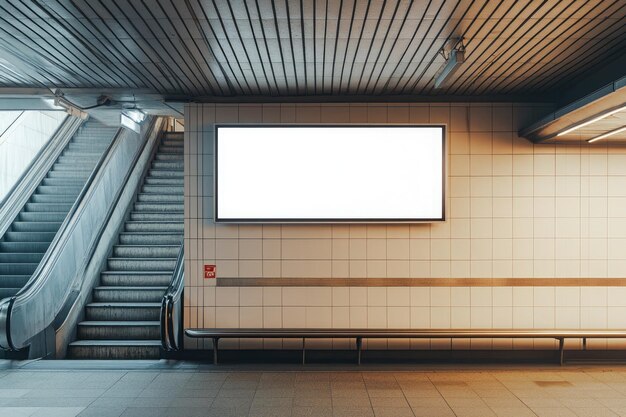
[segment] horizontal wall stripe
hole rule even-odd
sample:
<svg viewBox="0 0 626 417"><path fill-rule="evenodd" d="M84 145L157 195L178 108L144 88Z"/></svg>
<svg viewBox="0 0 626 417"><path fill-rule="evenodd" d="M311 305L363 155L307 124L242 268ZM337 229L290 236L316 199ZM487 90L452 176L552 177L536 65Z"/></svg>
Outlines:
<svg viewBox="0 0 626 417"><path fill-rule="evenodd" d="M618 287L626 287L626 278L217 278L216 285L220 287L519 287L523 286L544 287L601 287L605 286Z"/></svg>

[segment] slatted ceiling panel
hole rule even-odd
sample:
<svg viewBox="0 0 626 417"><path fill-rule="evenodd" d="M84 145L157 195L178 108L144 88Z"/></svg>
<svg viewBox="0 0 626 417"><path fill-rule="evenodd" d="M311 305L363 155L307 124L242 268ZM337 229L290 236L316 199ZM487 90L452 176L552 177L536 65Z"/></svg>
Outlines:
<svg viewBox="0 0 626 417"><path fill-rule="evenodd" d="M516 45L522 47L529 42L528 37L528 33L517 30L515 33L522 33L521 43L519 39L515 39L515 42L511 42L511 38L503 37L500 47L492 46L493 41L483 47L482 54L484 55L493 48L495 57L488 67L481 61L482 66L492 70L482 71L481 80L477 80L476 66L469 62L458 76L456 85L458 85L456 92L460 94L473 88L478 89L478 91L485 91L489 89L488 85L493 85L493 79L501 79L498 81L506 81L515 77L515 72L510 69L510 65L502 65L502 63L515 62L515 57L521 58L516 62L527 63L526 58L534 62L530 69L537 67L540 62L542 52L558 56L558 52L553 51L554 47L559 48L559 41L551 41L544 38L542 33L537 34L534 39L534 45L530 48L530 52L517 49ZM533 23L548 21L548 26L554 25L554 21L547 18L536 18ZM476 54L468 45L469 52L467 58L474 59L480 62L480 59L476 59ZM536 8L533 8L534 12L530 17L537 15L541 16L547 14ZM501 54L498 50L504 50L503 45L509 51L513 51L513 54ZM525 78L528 69L524 69L524 72L519 74L520 78ZM550 62L555 58L549 55L543 62ZM479 86L487 84L487 88L480 90ZM509 23L510 28L513 23ZM502 77L510 74L508 77Z"/></svg>
<svg viewBox="0 0 626 417"><path fill-rule="evenodd" d="M517 50L508 48L493 61L490 66L489 64L482 73L482 80L474 87L479 91L484 91L491 85L499 79L504 78L505 74L509 74L509 77L519 74L530 66L531 62L527 60L532 58L532 56L540 42L549 40L557 27L551 24L555 19L559 19L563 10L567 8L568 3L563 2L561 3L555 3L556 6L546 12L541 19L535 19L531 26L520 35L522 42ZM517 53L517 62L513 59ZM580 2L583 8L585 3Z"/></svg>
<svg viewBox="0 0 626 417"><path fill-rule="evenodd" d="M577 68L582 67L587 68L592 67L594 62L600 58L601 52L595 48L614 50L623 50L615 45L615 41L606 41L594 42L593 45L583 44L570 46L570 48L579 48L587 53L584 58L576 58L572 57L549 64L541 65L542 70L542 79L524 83L521 76L517 83L512 84L504 91L513 91L521 86L535 90L540 90L556 83L560 82L566 84L569 79L580 72ZM535 65L533 73L538 74L540 65ZM558 60L557 55L553 59ZM563 73L567 74L564 77Z"/></svg>
<svg viewBox="0 0 626 417"><path fill-rule="evenodd" d="M560 83L565 84L565 79L583 70L592 68L604 59L610 59L610 55L623 50L612 44L606 45L604 36L608 33L615 33L623 42L624 38L624 13L626 9L626 3L614 1L606 4L607 8L598 8L597 2L590 10L584 11L582 20L568 19L570 26L560 25L561 33L543 44L539 44L530 55L532 65L512 79L507 77L501 77L498 83L491 83L488 87L492 89L501 89L505 92L514 91L522 87L536 90ZM603 28L599 38L590 37L589 33L599 25ZM612 24L602 17L607 14L621 16ZM546 81L542 86L538 86L542 81ZM576 14L582 13L581 9Z"/></svg>
<svg viewBox="0 0 626 417"><path fill-rule="evenodd" d="M538 2L532 2L524 4L512 4L504 2L499 2L497 10L492 10L492 16L501 13L502 17L498 20L493 19L491 25L485 24L486 33L479 37L473 37L467 36L465 62L455 77L455 82L449 86L459 94L465 91L482 76L489 67L494 65L497 60L502 58L505 51L504 46L513 39L519 39L519 31L528 20L523 20L523 16L537 11L542 4ZM521 21L520 25L514 26L517 20Z"/></svg>
<svg viewBox="0 0 626 417"><path fill-rule="evenodd" d="M192 97L231 96L454 94L463 95L554 92L610 61L612 56L624 53L626 4L621 0L594 1L492 0L379 0L370 2L363 0L157 0L39 0L30 2L0 2L0 55L10 63L18 55L21 64L11 71L0 68L0 85L6 86L95 87L149 88L157 93ZM439 50L450 38L465 38L466 60L447 87L435 91L433 80L443 63Z"/></svg>

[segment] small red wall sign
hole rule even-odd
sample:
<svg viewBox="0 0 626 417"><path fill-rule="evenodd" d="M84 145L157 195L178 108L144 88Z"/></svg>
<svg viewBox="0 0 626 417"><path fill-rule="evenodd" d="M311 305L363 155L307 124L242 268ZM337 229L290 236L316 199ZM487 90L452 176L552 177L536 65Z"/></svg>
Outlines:
<svg viewBox="0 0 626 417"><path fill-rule="evenodd" d="M204 279L212 279L216 278L216 266L214 265L204 265Z"/></svg>

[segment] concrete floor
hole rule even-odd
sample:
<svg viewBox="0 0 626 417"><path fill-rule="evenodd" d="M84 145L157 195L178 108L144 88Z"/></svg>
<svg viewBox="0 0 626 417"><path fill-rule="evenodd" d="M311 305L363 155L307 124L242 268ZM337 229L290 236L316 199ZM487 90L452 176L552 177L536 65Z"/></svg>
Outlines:
<svg viewBox="0 0 626 417"><path fill-rule="evenodd" d="M491 366L447 365L431 365L360 367L286 366L241 366L219 367L188 362L148 361L50 361L20 362L0 361L0 416L83 416L117 417L206 416L225 417L236 416L275 417L290 416L333 417L508 416L626 416L626 366L568 365L563 367L506 365Z"/></svg>

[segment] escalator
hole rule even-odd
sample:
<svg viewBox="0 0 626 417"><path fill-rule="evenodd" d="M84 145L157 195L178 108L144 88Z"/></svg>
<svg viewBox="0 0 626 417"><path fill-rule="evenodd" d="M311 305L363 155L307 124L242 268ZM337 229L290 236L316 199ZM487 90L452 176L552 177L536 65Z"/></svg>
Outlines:
<svg viewBox="0 0 626 417"><path fill-rule="evenodd" d="M131 207L103 269L100 273L99 282L93 290L91 299L84 307L84 319L78 323L76 334L77 340L69 344L68 356L77 359L138 359L159 358L161 354L161 326L159 321L161 312L161 302L171 280L180 254L183 237L183 137L181 133L168 133L163 136L145 176L140 184Z"/></svg>
<svg viewBox="0 0 626 417"><path fill-rule="evenodd" d="M105 151L111 143L117 130L90 119L82 124L19 213L0 240L0 299L14 296L27 282L35 271L92 172Z"/></svg>

